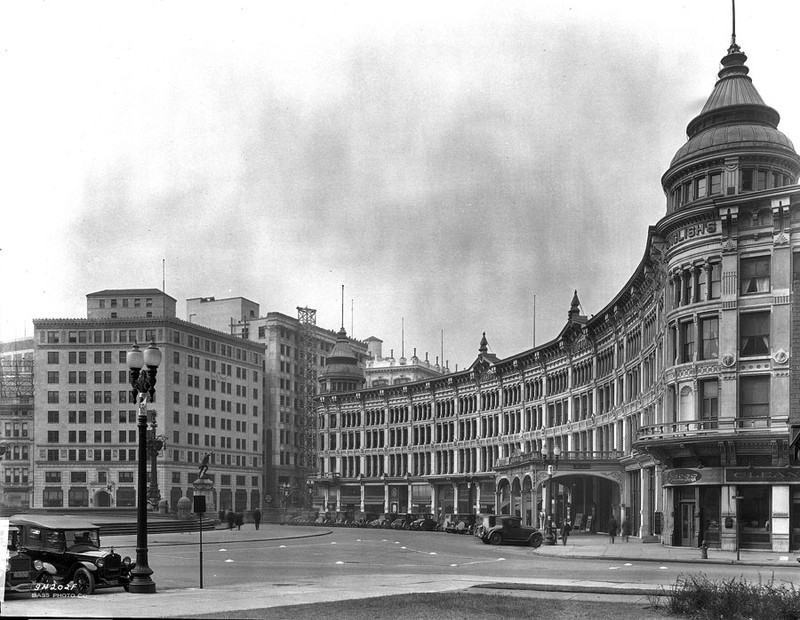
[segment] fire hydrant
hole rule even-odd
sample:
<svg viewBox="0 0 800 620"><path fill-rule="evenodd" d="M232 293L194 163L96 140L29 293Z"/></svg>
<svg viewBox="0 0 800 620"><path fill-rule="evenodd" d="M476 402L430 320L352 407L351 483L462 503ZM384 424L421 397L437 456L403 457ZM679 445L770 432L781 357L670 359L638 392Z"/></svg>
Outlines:
<svg viewBox="0 0 800 620"><path fill-rule="evenodd" d="M704 541L701 546L701 559L708 559L708 547L705 541Z"/></svg>

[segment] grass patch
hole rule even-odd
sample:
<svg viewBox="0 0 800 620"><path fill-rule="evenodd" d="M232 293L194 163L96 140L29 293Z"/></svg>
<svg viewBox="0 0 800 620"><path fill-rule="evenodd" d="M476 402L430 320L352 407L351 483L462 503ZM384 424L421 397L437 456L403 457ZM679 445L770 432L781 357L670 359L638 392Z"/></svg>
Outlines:
<svg viewBox="0 0 800 620"><path fill-rule="evenodd" d="M726 620L800 620L800 593L793 584L776 584L774 575L767 581L749 582L743 578L735 578L719 581L711 581L703 574L679 576L673 589L671 597L665 597L659 605L671 614L680 615L696 620L718 620L722 617Z"/></svg>
<svg viewBox="0 0 800 620"><path fill-rule="evenodd" d="M594 620L598 618L612 618L616 620L670 620L666 611L632 603L616 603L600 601L568 600L481 593L466 590L453 592L400 595L259 609L241 610L196 616L198 618L240 618L244 619L255 618L270 620L307 620L311 618L346 618L350 620L412 620L416 619L457 620L474 618L484 620L508 620L512 618L545 618L549 620Z"/></svg>

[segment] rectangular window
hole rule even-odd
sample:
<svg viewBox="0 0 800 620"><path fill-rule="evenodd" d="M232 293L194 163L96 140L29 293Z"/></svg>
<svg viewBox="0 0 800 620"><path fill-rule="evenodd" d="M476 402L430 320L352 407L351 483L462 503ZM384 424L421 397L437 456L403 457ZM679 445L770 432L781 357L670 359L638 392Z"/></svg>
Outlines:
<svg viewBox="0 0 800 620"><path fill-rule="evenodd" d="M749 356L768 355L770 350L770 312L754 312L740 314L740 355L744 357Z"/></svg>
<svg viewBox="0 0 800 620"><path fill-rule="evenodd" d="M58 364L59 362L59 352L48 352L47 355L47 363L50 364Z"/></svg>
<svg viewBox="0 0 800 620"><path fill-rule="evenodd" d="M63 492L61 488L45 488L43 491L43 507L63 507Z"/></svg>
<svg viewBox="0 0 800 620"><path fill-rule="evenodd" d="M59 421L59 411L48 411L48 423L58 423Z"/></svg>
<svg viewBox="0 0 800 620"><path fill-rule="evenodd" d="M746 376L739 379L740 389L740 417L745 418L765 418L769 416L770 394L770 376Z"/></svg>
<svg viewBox="0 0 800 620"><path fill-rule="evenodd" d="M701 419L717 419L718 415L719 383L717 379L709 380L699 382L700 401L700 407Z"/></svg>
<svg viewBox="0 0 800 620"><path fill-rule="evenodd" d="M770 256L741 259L740 263L741 277L741 295L757 293L769 292L770 286Z"/></svg>
<svg viewBox="0 0 800 620"><path fill-rule="evenodd" d="M707 318L701 318L700 326L701 328L701 359L705 360L718 358L719 328L719 321L717 317L709 317Z"/></svg>
<svg viewBox="0 0 800 620"><path fill-rule="evenodd" d="M741 185L740 187L741 191L752 191L753 189L754 169L742 169L740 178L741 180Z"/></svg>
<svg viewBox="0 0 800 620"><path fill-rule="evenodd" d="M701 198L706 196L707 182L706 177L702 177L695 180L695 194L697 198Z"/></svg>
<svg viewBox="0 0 800 620"><path fill-rule="evenodd" d="M59 372L57 371L48 371L47 374L47 382L50 384L55 384L59 383Z"/></svg>
<svg viewBox="0 0 800 620"><path fill-rule="evenodd" d="M47 402L51 404L58 404L59 402L59 392L57 391L48 391L47 396Z"/></svg>
<svg viewBox="0 0 800 620"><path fill-rule="evenodd" d="M695 348L694 323L692 321L680 323L680 330L681 348L680 363L687 363L693 361L694 358Z"/></svg>

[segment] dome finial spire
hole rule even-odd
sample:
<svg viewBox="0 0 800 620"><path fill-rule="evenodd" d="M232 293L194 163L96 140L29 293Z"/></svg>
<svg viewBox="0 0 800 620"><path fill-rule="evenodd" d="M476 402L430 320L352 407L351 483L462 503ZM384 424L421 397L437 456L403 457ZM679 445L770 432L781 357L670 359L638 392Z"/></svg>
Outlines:
<svg viewBox="0 0 800 620"><path fill-rule="evenodd" d="M738 52L740 49L736 42L736 27L735 0L731 0L732 4L732 25L731 44L728 50L729 55L731 53Z"/></svg>

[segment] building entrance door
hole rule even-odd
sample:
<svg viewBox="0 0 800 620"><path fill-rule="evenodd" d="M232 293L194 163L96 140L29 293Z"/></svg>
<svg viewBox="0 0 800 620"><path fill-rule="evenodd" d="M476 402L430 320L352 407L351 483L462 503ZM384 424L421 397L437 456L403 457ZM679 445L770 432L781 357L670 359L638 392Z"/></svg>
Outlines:
<svg viewBox="0 0 800 620"><path fill-rule="evenodd" d="M696 536L694 519L695 509L695 502L680 502L680 531L679 542L680 546L690 547L695 545Z"/></svg>

